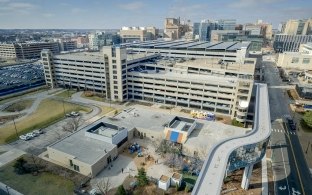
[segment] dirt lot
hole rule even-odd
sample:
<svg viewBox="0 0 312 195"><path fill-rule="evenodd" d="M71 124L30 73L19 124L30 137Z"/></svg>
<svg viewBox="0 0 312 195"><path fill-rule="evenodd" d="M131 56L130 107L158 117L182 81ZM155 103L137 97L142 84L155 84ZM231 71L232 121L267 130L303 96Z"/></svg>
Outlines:
<svg viewBox="0 0 312 195"><path fill-rule="evenodd" d="M234 171L231 175L228 176L228 182L225 182L222 187L222 194L233 195L242 195L261 194L262 183L261 178L261 163L257 163L259 164L254 165L254 170L253 168L252 176L249 188L251 188L247 191L241 189L241 185L243 170Z"/></svg>

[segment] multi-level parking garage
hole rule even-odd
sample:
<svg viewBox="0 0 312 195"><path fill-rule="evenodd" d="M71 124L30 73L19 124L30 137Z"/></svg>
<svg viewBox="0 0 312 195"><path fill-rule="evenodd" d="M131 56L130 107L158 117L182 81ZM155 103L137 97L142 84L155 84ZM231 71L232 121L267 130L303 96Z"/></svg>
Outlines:
<svg viewBox="0 0 312 195"><path fill-rule="evenodd" d="M204 164L198 179L192 192L193 195L216 195L220 194L221 188L225 174L238 169L245 167L245 170L243 176L242 187L247 190L253 166L254 164L258 162L264 157L271 132L270 114L267 84L256 84L257 89L256 96L254 126L251 132L243 136L231 138L220 142L210 149L208 156Z"/></svg>
<svg viewBox="0 0 312 195"><path fill-rule="evenodd" d="M86 90L91 90L101 93L106 97L116 101L136 100L161 103L209 111L230 116L241 122L246 122L248 108L254 79L255 59L249 58L245 58L240 61L227 62L222 58L190 58L186 57L180 58L169 57L153 53L131 53L127 48L117 47L107 47L103 52L81 53L71 53L59 55L54 55L50 52L46 50L42 52L42 58L46 81L49 86L68 86Z"/></svg>

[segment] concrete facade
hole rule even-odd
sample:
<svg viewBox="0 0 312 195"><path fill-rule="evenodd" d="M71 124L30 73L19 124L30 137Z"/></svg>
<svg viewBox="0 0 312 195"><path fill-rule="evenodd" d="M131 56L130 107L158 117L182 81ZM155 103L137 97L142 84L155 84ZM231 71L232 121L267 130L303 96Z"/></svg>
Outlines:
<svg viewBox="0 0 312 195"><path fill-rule="evenodd" d="M169 60L156 53L151 53L139 52L127 54L127 49L123 47L104 47L101 52L84 53L73 53L53 56L52 52L46 51L42 51L42 62L44 66L45 76L47 85L51 87L59 86L69 88L75 88L94 91L102 94L104 97L113 101L125 101L130 100L154 102L197 109L201 109L237 118L240 122L244 122L247 114L247 108L241 105L249 105L254 78L256 60L251 58L247 58L241 56L237 52L245 53L246 48L242 48L236 52L229 51L233 56L228 56L224 58L200 58L174 61ZM221 43L214 47L219 49L222 45L232 47L232 43ZM241 59L237 60L235 55L239 55Z"/></svg>
<svg viewBox="0 0 312 195"><path fill-rule="evenodd" d="M306 44L301 44L300 49L299 47L299 52L286 52L280 53L278 57L277 64L280 68L281 67L288 69L307 70L312 70L312 43L308 43Z"/></svg>
<svg viewBox="0 0 312 195"><path fill-rule="evenodd" d="M20 43L4 44L0 44L0 57L5 58L29 59L33 59L40 58L40 54L43 49L49 49L52 53L57 54L60 52L59 43L57 42L31 42L29 43Z"/></svg>

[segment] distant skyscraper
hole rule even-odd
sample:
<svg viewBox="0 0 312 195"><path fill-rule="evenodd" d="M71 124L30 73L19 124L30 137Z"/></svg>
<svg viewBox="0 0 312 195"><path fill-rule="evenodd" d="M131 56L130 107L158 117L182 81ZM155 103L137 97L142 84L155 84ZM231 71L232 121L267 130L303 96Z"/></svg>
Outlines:
<svg viewBox="0 0 312 195"><path fill-rule="evenodd" d="M200 23L196 22L198 23L194 23L193 26L193 38L195 39L199 39L199 33L200 27Z"/></svg>
<svg viewBox="0 0 312 195"><path fill-rule="evenodd" d="M211 23L209 22L202 22L201 24L200 22L199 35L199 40L202 41L209 41L210 39L211 29L212 31L211 27Z"/></svg>
<svg viewBox="0 0 312 195"><path fill-rule="evenodd" d="M236 19L219 19L218 21L217 19L218 26L218 30L235 30L236 23Z"/></svg>
<svg viewBox="0 0 312 195"><path fill-rule="evenodd" d="M312 17L311 19L295 20L289 20L286 22L284 30L282 32L283 34L290 35L312 35Z"/></svg>

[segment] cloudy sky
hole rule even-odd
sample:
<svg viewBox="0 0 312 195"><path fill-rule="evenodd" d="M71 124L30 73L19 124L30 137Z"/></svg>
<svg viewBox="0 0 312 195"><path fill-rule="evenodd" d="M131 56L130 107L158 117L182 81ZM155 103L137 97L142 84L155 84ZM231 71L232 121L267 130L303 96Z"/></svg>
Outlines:
<svg viewBox="0 0 312 195"><path fill-rule="evenodd" d="M312 17L312 0L137 0L41 0L0 0L0 28L70 28L93 29L118 28L122 26L155 26L163 29L163 22L165 17L181 17L181 19L191 19L192 22L204 19L227 19L232 18L237 19L238 23L254 22L258 19L271 23L276 27L282 21L290 19L296 19Z"/></svg>

